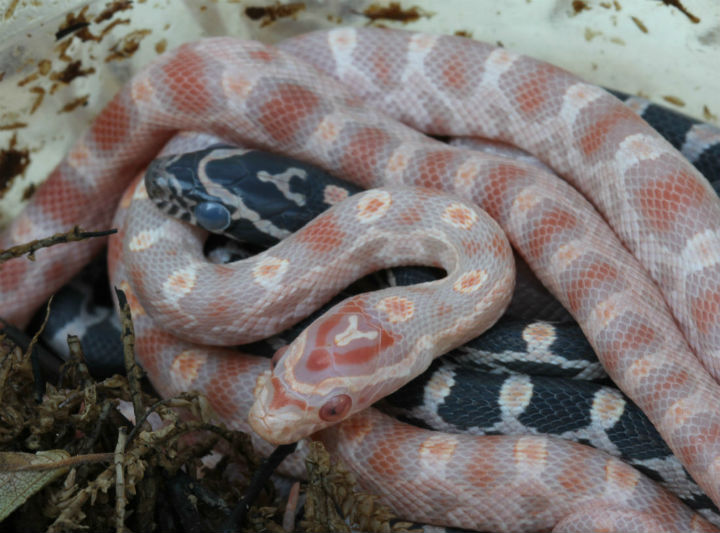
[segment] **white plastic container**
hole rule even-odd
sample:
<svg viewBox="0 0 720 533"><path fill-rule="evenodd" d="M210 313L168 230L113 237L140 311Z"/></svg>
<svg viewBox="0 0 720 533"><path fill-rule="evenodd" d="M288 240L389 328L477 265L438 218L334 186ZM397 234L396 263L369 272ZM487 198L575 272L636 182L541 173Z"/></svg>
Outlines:
<svg viewBox="0 0 720 533"><path fill-rule="evenodd" d="M53 0L0 0L0 226L17 213L31 193L33 185L43 180L120 85L140 67L164 51L185 42L212 35L231 35L273 42L287 36L321 28L342 25L364 26L370 22L371 5L389 7L391 2L336 0L296 2L161 0L128 2ZM593 82L649 98L706 121L720 123L720 4L714 0L683 0L684 10L659 2L619 0L504 0L418 0L398 3L407 23L378 18L372 23L434 33L460 33L540 58L564 67ZM391 9L384 14L399 14Z"/></svg>

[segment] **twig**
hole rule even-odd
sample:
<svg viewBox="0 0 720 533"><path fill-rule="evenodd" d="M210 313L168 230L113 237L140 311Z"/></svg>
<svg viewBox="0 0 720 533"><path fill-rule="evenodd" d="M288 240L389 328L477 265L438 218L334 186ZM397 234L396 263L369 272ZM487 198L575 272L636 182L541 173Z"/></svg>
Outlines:
<svg viewBox="0 0 720 533"><path fill-rule="evenodd" d="M20 349L26 354L30 352L30 362L34 379L36 402L39 403L45 391L44 369L49 369L54 370L59 367L59 360L52 354L45 349L41 344L33 343L31 338L25 333L0 317L0 333L8 338ZM27 360L25 355L17 360L20 364ZM47 313L43 325L44 325L48 317ZM8 367L8 371L12 370Z"/></svg>
<svg viewBox="0 0 720 533"><path fill-rule="evenodd" d="M110 461L114 455L110 453L95 453L93 454L88 454L68 457L51 463L41 463L17 465L3 465L3 473L41 471L51 470L66 467L70 467L87 464L106 462Z"/></svg>
<svg viewBox="0 0 720 533"><path fill-rule="evenodd" d="M214 433L235 447L247 461L251 468L257 468L261 461L257 457L252 447L251 441L247 435L230 430L224 427L201 421L188 420L176 425L178 434L181 434L193 431L206 431ZM128 441L130 442L135 439L149 416L161 407L189 407L192 400L197 397L197 393L187 392L174 397L160 400L151 405L146 411L141 418L136 420L133 428L128 435Z"/></svg>
<svg viewBox="0 0 720 533"><path fill-rule="evenodd" d="M110 484L113 478L113 469L110 465L93 481L90 484L90 488L78 491L69 499L65 502L63 510L51 525L47 529L47 533L58 533L69 530L71 525L75 524L73 517L79 515L82 507L89 498L101 487ZM107 454L112 460L112 454Z"/></svg>
<svg viewBox="0 0 720 533"><path fill-rule="evenodd" d="M35 350L35 347L38 342L40 336L44 330L48 321L54 296L53 294L48 301L46 306L45 315L40 326L32 337L25 352L24 357L30 359L33 371L35 388L35 399L36 403L41 403L45 390L45 381L38 354Z"/></svg>
<svg viewBox="0 0 720 533"><path fill-rule="evenodd" d="M125 511L126 503L124 473L124 455L127 438L126 427L119 427L118 438L114 454L115 474L115 489L116 495L115 512L116 533L124 533L125 529Z"/></svg>
<svg viewBox="0 0 720 533"><path fill-rule="evenodd" d="M104 400L96 423L91 434L88 437L83 444L81 451L94 449L93 448L98 439L103 428L109 417L111 409L115 407L111 400Z"/></svg>
<svg viewBox="0 0 720 533"><path fill-rule="evenodd" d="M140 381L142 378L142 371L135 361L135 336L130 307L124 292L116 287L115 292L118 299L121 317L124 358L127 377L136 421L144 420L143 416L145 412L142 399L142 394Z"/></svg>
<svg viewBox="0 0 720 533"><path fill-rule="evenodd" d="M90 238L107 236L116 233L117 229L112 229L94 232L85 232L81 230L79 226L74 226L70 231L63 233L58 233L46 238L35 240L0 251L0 263L27 254L29 260L35 261L35 252L40 249L58 244L84 240Z"/></svg>
<svg viewBox="0 0 720 533"><path fill-rule="evenodd" d="M70 357L65 366L65 368L71 367L77 371L78 375L76 376L80 381L81 386L84 388L93 383L87 366L85 360L84 352L78 336L69 334L66 340L70 355Z"/></svg>

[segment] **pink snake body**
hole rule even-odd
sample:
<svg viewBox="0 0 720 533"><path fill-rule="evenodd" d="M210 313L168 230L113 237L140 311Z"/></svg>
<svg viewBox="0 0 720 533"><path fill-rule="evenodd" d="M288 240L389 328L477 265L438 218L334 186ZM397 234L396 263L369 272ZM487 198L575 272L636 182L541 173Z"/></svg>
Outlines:
<svg viewBox="0 0 720 533"><path fill-rule="evenodd" d="M483 44L458 38L373 30L340 30L299 36L276 47L230 39L211 39L179 47L142 71L115 97L0 240L2 247L49 234L76 223L90 229L106 227L129 178L150 161L175 131L206 130L240 144L259 146L306 159L361 185L408 184L443 189L470 199L491 214L543 282L577 318L612 379L644 410L676 455L717 505L720 499L720 388L713 377L719 376L720 332L717 316L720 305L720 201L698 173L640 119L612 97L554 67ZM461 437L410 429L370 409L317 435L404 516L435 523L507 531L542 529L573 531L595 527L610 530L713 530L711 526L629 467L589 448L542 437ZM236 387L245 371L259 374L258 365L234 358L221 349L191 345L158 328L151 318L138 332L138 357L163 395L185 388L205 389L218 413L235 426L243 426L246 412ZM322 377L287 378L288 361L305 366L313 349L300 337L259 381L251 422L261 435L276 443L314 432L326 395L303 394L308 408L296 409L299 388L322 390ZM0 306L4 317L23 325L37 305L81 267L100 245L81 243L41 251L35 264L16 259L0 266ZM489 137L515 144L538 156L593 201L634 257L585 198L559 178L531 167L443 145L419 133ZM124 282L126 254L114 238L109 256L116 283ZM415 323L408 319L405 332L434 331L432 322ZM203 313L220 330L220 313ZM146 317L138 300L132 303L137 315ZM317 68L338 79L340 84L318 73ZM441 486L443 497L428 491Z"/></svg>

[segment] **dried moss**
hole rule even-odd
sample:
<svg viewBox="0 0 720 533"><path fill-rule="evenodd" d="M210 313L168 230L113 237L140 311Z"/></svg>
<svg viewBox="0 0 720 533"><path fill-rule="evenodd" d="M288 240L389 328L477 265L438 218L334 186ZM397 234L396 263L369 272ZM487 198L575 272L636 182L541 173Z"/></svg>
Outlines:
<svg viewBox="0 0 720 533"><path fill-rule="evenodd" d="M192 531L241 530L231 519L238 514L233 505L242 501L246 485L226 473L244 471L247 479L262 463L252 448L248 436L214 423L213 414L204 396L189 392L174 398L160 399L152 393L134 359L134 335L131 318L125 305L122 321L127 375L95 380L88 371L79 341L71 336L68 340L71 355L52 382L43 382L36 343L40 330L31 339L7 326L0 335L0 454L10 454L0 457L0 474L13 476L39 469L54 472L34 494L21 495L25 502L2 522L3 530L18 531ZM342 465L334 464L320 443L313 443L307 462L308 480L298 494L298 484L282 499L272 485L263 482L264 489L247 513L243 531L351 531L386 532L415 531L408 522L399 522L377 498L359 491L351 474ZM26 254L32 255L37 248L96 236L77 229L0 253L0 261ZM222 444L223 458L211 469L202 459ZM48 464L35 464L34 453L51 451L61 454Z"/></svg>

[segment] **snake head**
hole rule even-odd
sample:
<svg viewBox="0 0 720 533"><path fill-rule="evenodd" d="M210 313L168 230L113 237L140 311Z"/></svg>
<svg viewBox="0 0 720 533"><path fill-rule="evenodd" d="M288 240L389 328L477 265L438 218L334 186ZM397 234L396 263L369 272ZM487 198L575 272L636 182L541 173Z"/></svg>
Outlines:
<svg viewBox="0 0 720 533"><path fill-rule="evenodd" d="M319 430L341 421L396 389L407 381L408 366L399 361L392 362L402 350L402 338L384 327L376 313L366 307L362 297L355 297L334 307L314 322L288 346L273 357L273 369L258 377L255 390L255 402L250 412L249 421L254 430L267 441L277 444L294 442Z"/></svg>

